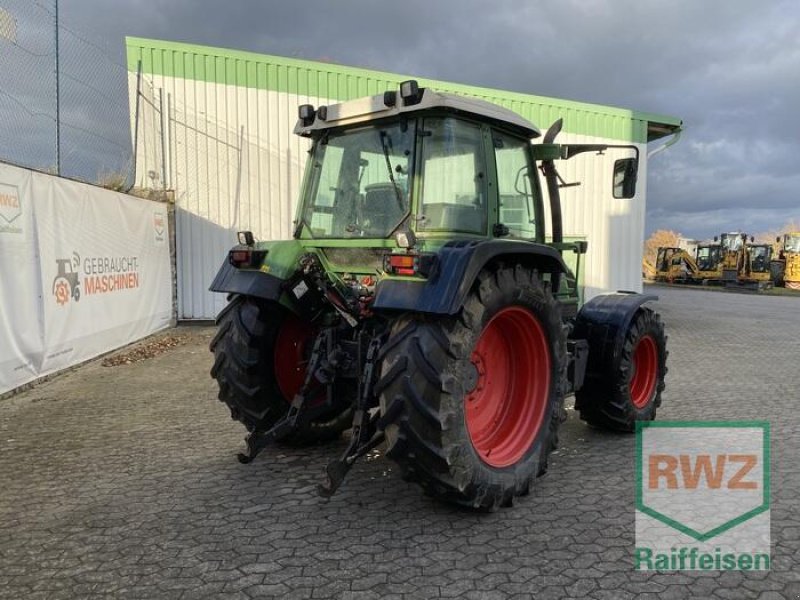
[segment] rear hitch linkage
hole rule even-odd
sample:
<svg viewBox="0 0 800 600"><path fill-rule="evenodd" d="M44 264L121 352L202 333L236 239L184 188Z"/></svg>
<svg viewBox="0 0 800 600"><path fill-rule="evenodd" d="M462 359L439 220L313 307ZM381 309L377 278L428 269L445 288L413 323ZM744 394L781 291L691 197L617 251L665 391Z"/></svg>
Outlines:
<svg viewBox="0 0 800 600"><path fill-rule="evenodd" d="M356 460L380 444L384 439L384 431L377 426L379 414L377 410L371 415L369 405L373 395L373 388L376 372L376 364L380 348L385 336L376 336L369 342L363 374L359 381L359 389L353 419L352 435L349 445L339 459L330 462L326 468L327 482L318 485L317 491L320 496L327 498L331 497L341 485L344 479Z"/></svg>
<svg viewBox="0 0 800 600"><path fill-rule="evenodd" d="M247 464L253 461L259 453L273 442L282 440L319 416L331 405L333 384L342 351L334 343L334 326L321 331L315 341L304 383L294 398L286 415L267 431L254 431L245 438L247 453L239 453L237 457L240 463ZM326 468L326 481L318 485L317 491L321 497L330 498L341 485L354 462L384 441L384 432L379 426L379 411L370 409L377 372L378 354L385 338L385 334L372 336L366 352L366 358L359 381L357 399L354 407L352 433L349 445L339 458L330 462ZM318 406L308 406L308 398L314 396L323 386L326 390L326 401Z"/></svg>
<svg viewBox="0 0 800 600"><path fill-rule="evenodd" d="M260 452L274 441L280 441L295 432L303 425L311 421L324 412L332 403L332 395L331 384L335 375L335 366L338 351L333 346L333 327L322 330L315 341L304 383L293 399L287 414L272 427L265 431L255 430L245 438L247 453L239 453L237 457L240 463L247 464L253 461ZM319 406L307 407L308 396L313 396L321 387L326 387L326 401Z"/></svg>

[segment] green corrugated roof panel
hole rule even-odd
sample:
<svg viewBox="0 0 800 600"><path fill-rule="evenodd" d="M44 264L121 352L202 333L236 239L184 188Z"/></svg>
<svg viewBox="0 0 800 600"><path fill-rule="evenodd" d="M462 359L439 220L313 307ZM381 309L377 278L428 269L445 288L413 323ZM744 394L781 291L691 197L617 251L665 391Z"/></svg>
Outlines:
<svg viewBox="0 0 800 600"><path fill-rule="evenodd" d="M399 83L413 77L327 63L287 58L249 52L174 42L128 37L126 41L128 69L135 72L140 61L143 73L168 76L319 97L342 101L379 93L389 89L396 89ZM682 129L682 120L672 117L607 106L505 91L421 78L417 78L421 86L478 97L511 109L543 128L563 116L565 132L642 143L672 134Z"/></svg>

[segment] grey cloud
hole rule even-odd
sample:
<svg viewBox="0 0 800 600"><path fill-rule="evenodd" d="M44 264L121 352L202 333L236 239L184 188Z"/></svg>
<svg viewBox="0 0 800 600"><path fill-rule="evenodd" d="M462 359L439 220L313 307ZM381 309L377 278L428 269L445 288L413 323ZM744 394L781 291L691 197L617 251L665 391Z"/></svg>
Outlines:
<svg viewBox="0 0 800 600"><path fill-rule="evenodd" d="M123 35L171 39L359 66L525 92L601 103L678 116L684 119L687 128L680 142L651 161L647 230L669 225L690 236L707 237L726 229L775 227L798 215L798 175L800 164L800 119L795 112L800 100L800 12L791 0L766 3L757 0L641 2L630 0L549 0L545 2L452 0L377 3L371 0L342 1L308 0L302 3L193 0L131 0L111 3L106 0L73 0L62 7L65 19L107 40L123 61Z"/></svg>

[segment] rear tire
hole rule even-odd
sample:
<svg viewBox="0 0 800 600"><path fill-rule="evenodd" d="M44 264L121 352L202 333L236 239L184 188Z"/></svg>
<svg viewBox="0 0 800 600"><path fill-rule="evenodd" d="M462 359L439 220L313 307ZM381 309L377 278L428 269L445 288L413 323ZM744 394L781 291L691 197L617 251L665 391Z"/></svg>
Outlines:
<svg viewBox="0 0 800 600"><path fill-rule="evenodd" d="M630 324L624 341L618 367L614 370L588 375L583 387L576 392L576 407L582 419L595 426L618 431L634 432L636 421L651 421L655 419L665 385L667 351L664 326L658 314L647 308L641 308Z"/></svg>
<svg viewBox="0 0 800 600"><path fill-rule="evenodd" d="M294 315L279 305L244 296L236 296L217 317L218 331L209 346L215 357L211 375L219 384L218 398L229 407L232 418L244 424L248 431L266 431L287 413L294 392L298 390L305 373L302 356L308 357L314 339L311 330ZM299 431L286 441L293 443L307 443L337 438L352 422L349 406L334 408L331 412ZM280 344L290 343L289 352L296 348L296 360L290 365L286 360L286 347L281 347L280 358L276 361L276 347L281 337L288 339ZM276 365L281 365L282 373L276 372ZM307 332L303 337L297 332Z"/></svg>
<svg viewBox="0 0 800 600"><path fill-rule="evenodd" d="M562 408L566 345L558 306L551 293L544 288L537 271L519 265L482 271L459 316L442 317L413 314L398 318L382 351L381 373L377 387L388 448L387 456L399 464L405 478L420 484L429 495L465 506L486 509L510 505L514 497L526 494L536 476L546 472L548 455L556 446Z"/></svg>

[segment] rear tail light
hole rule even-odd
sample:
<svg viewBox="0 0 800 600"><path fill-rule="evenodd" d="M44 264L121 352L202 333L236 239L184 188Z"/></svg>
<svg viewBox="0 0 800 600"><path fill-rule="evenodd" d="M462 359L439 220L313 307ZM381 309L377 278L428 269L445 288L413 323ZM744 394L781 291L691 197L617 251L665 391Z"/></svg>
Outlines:
<svg viewBox="0 0 800 600"><path fill-rule="evenodd" d="M235 248L231 250L230 249L228 259L230 264L236 268L258 266L262 263L267 253L267 250L258 250L250 248Z"/></svg>
<svg viewBox="0 0 800 600"><path fill-rule="evenodd" d="M431 254L389 254L384 259L384 271L392 275L412 276L417 275L428 276L433 266L435 259L435 255Z"/></svg>
<svg viewBox="0 0 800 600"><path fill-rule="evenodd" d="M413 275L416 273L417 257L412 255L390 255L388 261L388 267L387 271L399 275Z"/></svg>

